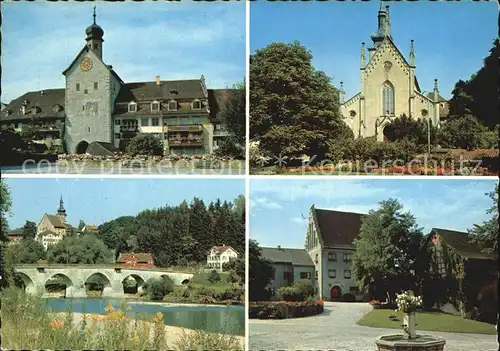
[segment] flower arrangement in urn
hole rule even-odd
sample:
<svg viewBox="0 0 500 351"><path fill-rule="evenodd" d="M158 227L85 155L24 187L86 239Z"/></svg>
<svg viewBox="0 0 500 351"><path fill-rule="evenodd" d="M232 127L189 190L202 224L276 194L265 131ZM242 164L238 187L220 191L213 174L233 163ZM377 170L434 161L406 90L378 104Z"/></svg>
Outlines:
<svg viewBox="0 0 500 351"><path fill-rule="evenodd" d="M395 311L400 311L404 313L404 320L403 329L405 332L405 338L410 339L416 338L415 321L415 312L418 306L422 305L422 296L414 296L414 293L411 291L406 291L401 294L397 294L396 300L397 306L397 310Z"/></svg>

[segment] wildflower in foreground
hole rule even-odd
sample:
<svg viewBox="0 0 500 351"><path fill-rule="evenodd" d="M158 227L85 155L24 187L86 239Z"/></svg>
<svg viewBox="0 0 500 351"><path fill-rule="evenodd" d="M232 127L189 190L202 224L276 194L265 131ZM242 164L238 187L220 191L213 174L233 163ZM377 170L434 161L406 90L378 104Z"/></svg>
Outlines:
<svg viewBox="0 0 500 351"><path fill-rule="evenodd" d="M114 312L115 310L115 309L111 303L106 307L105 306L104 310L109 313Z"/></svg>
<svg viewBox="0 0 500 351"><path fill-rule="evenodd" d="M53 328L59 329L62 328L62 321L58 319L52 321L48 324Z"/></svg>
<svg viewBox="0 0 500 351"><path fill-rule="evenodd" d="M158 323L162 321L163 319L163 313L161 312L157 312L153 318L153 322Z"/></svg>

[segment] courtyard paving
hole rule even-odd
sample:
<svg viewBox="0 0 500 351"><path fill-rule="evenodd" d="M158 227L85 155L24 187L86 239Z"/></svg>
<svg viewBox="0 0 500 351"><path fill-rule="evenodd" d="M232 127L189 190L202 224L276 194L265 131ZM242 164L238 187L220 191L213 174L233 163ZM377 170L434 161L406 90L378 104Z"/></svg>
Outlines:
<svg viewBox="0 0 500 351"><path fill-rule="evenodd" d="M325 302L325 310L323 314L311 317L281 320L263 320L249 319L249 351L292 350L304 350L359 351L376 351L375 340L379 335L398 333L396 329L375 328L355 325L357 321L373 308L367 303L351 303ZM430 332L423 333L444 337L446 341L445 351L495 351L500 350L495 335L449 333L443 332Z"/></svg>

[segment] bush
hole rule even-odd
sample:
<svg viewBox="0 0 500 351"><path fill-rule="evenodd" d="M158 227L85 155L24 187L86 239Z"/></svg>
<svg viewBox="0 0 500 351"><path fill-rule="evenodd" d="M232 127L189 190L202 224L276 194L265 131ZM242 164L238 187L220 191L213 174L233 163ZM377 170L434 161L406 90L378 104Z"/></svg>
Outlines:
<svg viewBox="0 0 500 351"><path fill-rule="evenodd" d="M288 302L251 302L249 308L249 318L271 319L294 318L310 316L319 314L324 311L324 306L323 301L320 300L316 301Z"/></svg>
<svg viewBox="0 0 500 351"><path fill-rule="evenodd" d="M278 298L283 301L304 301L304 296L301 291L300 291L295 287L282 287L278 289L277 294Z"/></svg>
<svg viewBox="0 0 500 351"><path fill-rule="evenodd" d="M227 278L227 282L232 284L239 283L239 278L235 271L233 270L231 270L228 275Z"/></svg>
<svg viewBox="0 0 500 351"><path fill-rule="evenodd" d="M168 277L161 277L163 278L149 279L144 285L144 289L147 293L150 300L161 300L167 295L171 293L174 289L174 285L172 280Z"/></svg>
<svg viewBox="0 0 500 351"><path fill-rule="evenodd" d="M311 280L304 279L300 279L295 282L293 286L302 296L304 300L308 298L314 296L315 292L314 286Z"/></svg>
<svg viewBox="0 0 500 351"><path fill-rule="evenodd" d="M139 134L130 141L126 148L126 153L133 156L140 155L163 155L163 145L159 139L150 134Z"/></svg>
<svg viewBox="0 0 500 351"><path fill-rule="evenodd" d="M211 284L214 284L220 282L221 279L219 273L218 275L217 271L213 270L210 275L208 279Z"/></svg>

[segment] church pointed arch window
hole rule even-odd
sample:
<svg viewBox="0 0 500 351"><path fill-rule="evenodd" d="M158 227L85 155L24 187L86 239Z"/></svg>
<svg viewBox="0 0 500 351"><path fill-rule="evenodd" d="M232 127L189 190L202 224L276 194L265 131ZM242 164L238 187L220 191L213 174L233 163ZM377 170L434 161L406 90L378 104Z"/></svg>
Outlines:
<svg viewBox="0 0 500 351"><path fill-rule="evenodd" d="M394 111L395 109L395 105L394 86L388 81L387 81L383 84L382 89L382 115L387 116L392 116L396 113Z"/></svg>

